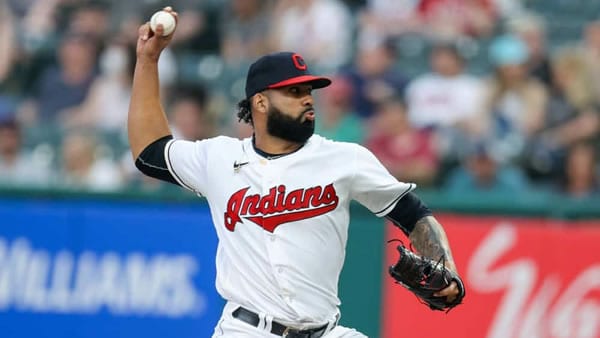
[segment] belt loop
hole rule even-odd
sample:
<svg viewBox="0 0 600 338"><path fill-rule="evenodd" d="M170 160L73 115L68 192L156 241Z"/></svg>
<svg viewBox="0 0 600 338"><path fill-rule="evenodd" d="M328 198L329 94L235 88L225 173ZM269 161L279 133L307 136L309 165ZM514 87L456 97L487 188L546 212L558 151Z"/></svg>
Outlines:
<svg viewBox="0 0 600 338"><path fill-rule="evenodd" d="M259 318L259 322L257 326L260 329L264 329L266 326L265 314L261 312L256 313L258 314Z"/></svg>
<svg viewBox="0 0 600 338"><path fill-rule="evenodd" d="M268 315L264 315L260 314L263 316L262 319L264 322L264 329L268 332L270 332L272 328L272 326L273 316L266 314Z"/></svg>

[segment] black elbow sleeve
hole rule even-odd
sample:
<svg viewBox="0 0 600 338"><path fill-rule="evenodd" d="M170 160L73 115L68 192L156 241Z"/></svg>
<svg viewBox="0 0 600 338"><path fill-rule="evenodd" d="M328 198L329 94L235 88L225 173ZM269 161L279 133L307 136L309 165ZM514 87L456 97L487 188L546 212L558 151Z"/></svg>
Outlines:
<svg viewBox="0 0 600 338"><path fill-rule="evenodd" d="M155 141L146 147L138 157L135 162L135 166L144 174L151 177L178 185L179 185L168 169L165 158L164 152L166 145L173 137L170 134Z"/></svg>
<svg viewBox="0 0 600 338"><path fill-rule="evenodd" d="M417 221L426 216L432 215L431 211L419 197L415 193L410 192L400 199L394 208L385 217L390 220L404 232L408 236L412 231Z"/></svg>

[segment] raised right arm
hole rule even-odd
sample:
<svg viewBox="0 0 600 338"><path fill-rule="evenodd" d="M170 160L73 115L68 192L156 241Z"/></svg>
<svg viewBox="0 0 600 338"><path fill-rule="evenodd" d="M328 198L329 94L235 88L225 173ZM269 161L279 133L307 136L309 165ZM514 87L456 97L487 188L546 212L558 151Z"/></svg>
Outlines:
<svg viewBox="0 0 600 338"><path fill-rule="evenodd" d="M173 37L173 33L166 37L162 37L162 25L158 26L156 34L151 31L148 22L139 28L136 51L137 57L133 80L132 92L128 115L128 135L131 152L135 161L144 149L156 140L171 134L166 116L161 105L159 93L158 62L160 54ZM167 6L164 10L169 12L177 18L177 13Z"/></svg>

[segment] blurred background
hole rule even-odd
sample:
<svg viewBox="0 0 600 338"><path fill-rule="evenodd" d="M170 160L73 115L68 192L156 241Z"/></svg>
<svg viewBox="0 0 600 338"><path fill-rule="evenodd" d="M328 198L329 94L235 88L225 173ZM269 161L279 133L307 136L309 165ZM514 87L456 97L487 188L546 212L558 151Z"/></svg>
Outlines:
<svg viewBox="0 0 600 338"><path fill-rule="evenodd" d="M176 35L159 62L161 98L175 137L194 140L223 134L241 138L251 135L251 128L236 120L235 104L243 98L247 66L264 53L283 50L299 52L315 72L333 77L333 85L316 93L317 133L332 139L359 143L370 149L398 180L418 183L420 195L440 214L469 285L473 288L471 308L438 325L454 327L458 337L600 337L600 254L594 244L600 241L600 0L66 0L0 0L0 337L125 337L156 336L207 337L219 316L221 303L213 290L215 241L207 205L190 193L141 175L135 168L127 146L126 123L138 27L157 10L170 4L180 13ZM359 328L373 337L421 337L433 327L426 324L413 334L397 319L396 289L390 289L384 276L387 248L381 248L384 238L402 236L391 227L372 226L380 222L355 205L346 265L341 282L343 324ZM537 268L525 271L512 264L493 271L475 254L484 246L504 260L529 260ZM567 314L557 312L571 282L580 287L578 276L591 281ZM400 316L412 323L421 319L430 323L431 314L408 309ZM510 298L514 281L527 284L528 294ZM583 265L573 268L558 253L567 251ZM488 289L472 268L496 282L496 288ZM166 283L163 275L181 277ZM517 276L501 283L500 275ZM410 297L398 303L418 303ZM366 279L365 266L375 277Z"/></svg>
<svg viewBox="0 0 600 338"><path fill-rule="evenodd" d="M160 61L161 97L176 137L193 140L221 134L245 138L252 131L235 119L235 104L242 98L248 64L264 53L289 49L303 54L314 71L334 77L334 86L318 93L319 133L333 139L360 143L372 150L398 179L459 194L472 191L494 194L550 193L576 199L593 198L599 194L598 141L600 126L600 2L571 0L529 1L505 0L403 0L343 1L339 0L277 1L254 0L206 1L1 0L0 79L0 175L2 185L18 188L65 188L105 191L137 189L160 192L162 185L135 172L127 147L126 119L137 29L154 11L168 4L180 11L180 22L173 42Z"/></svg>

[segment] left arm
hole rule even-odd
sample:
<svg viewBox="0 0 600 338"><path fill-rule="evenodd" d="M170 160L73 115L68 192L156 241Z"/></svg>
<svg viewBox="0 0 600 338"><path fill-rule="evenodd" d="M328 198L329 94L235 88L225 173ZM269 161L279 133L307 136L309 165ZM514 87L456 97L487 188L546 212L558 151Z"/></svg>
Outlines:
<svg viewBox="0 0 600 338"><path fill-rule="evenodd" d="M400 199L392 211L385 216L402 230L408 237L416 251L422 256L437 261L443 256L445 261L445 266L458 275L447 237L443 228L439 222L434 218L430 209L413 193L409 193ZM435 294L434 296L447 297L448 302L452 302L461 293L456 281L452 281L449 286Z"/></svg>
<svg viewBox="0 0 600 338"><path fill-rule="evenodd" d="M454 272L457 272L456 268L447 237L442 226L433 216L429 215L422 218L415 223L414 228L410 234L409 238L413 246L419 254L430 259L437 260L444 255L446 266Z"/></svg>

